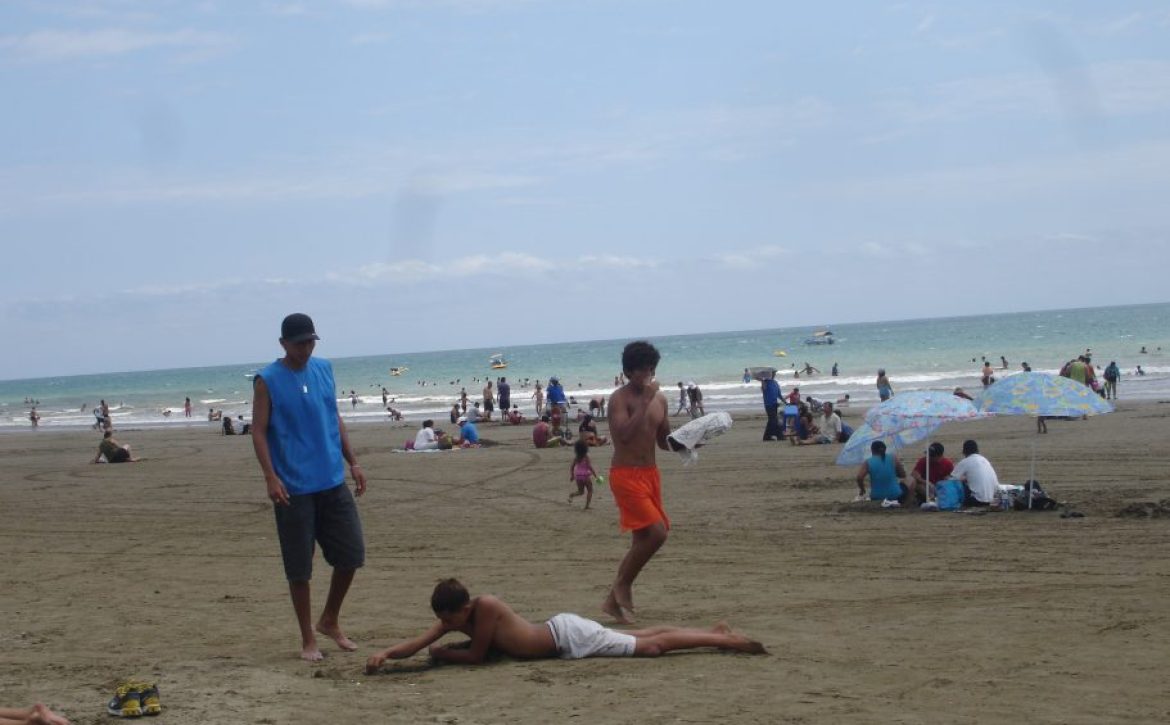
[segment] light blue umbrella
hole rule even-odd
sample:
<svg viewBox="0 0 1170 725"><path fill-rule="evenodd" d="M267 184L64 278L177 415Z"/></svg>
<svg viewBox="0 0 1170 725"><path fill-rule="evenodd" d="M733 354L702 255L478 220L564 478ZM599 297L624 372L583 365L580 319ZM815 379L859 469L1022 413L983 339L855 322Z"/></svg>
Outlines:
<svg viewBox="0 0 1170 725"><path fill-rule="evenodd" d="M866 415L866 422L875 432L885 442L887 446L897 448L924 439L945 423L955 421L968 421L988 417L988 413L978 410L971 401L956 396L950 392L919 390L904 392L870 409ZM929 455L926 461L926 476L929 481ZM868 443L864 443L863 450L868 452ZM864 453L857 462L865 459ZM856 457L857 453L851 453L851 458ZM842 462L839 456L838 463Z"/></svg>
<svg viewBox="0 0 1170 725"><path fill-rule="evenodd" d="M863 423L852 433L835 462L839 465L858 465L870 456L870 446L874 441L881 440L890 450L896 450L913 444L929 436L938 426L931 428L920 426L901 430L882 427L880 423Z"/></svg>
<svg viewBox="0 0 1170 725"><path fill-rule="evenodd" d="M1068 378L1041 372L1021 372L998 381L985 389L975 400L976 407L982 411L1002 415L1019 415L1065 417L1079 417L1113 412L1113 406L1088 386Z"/></svg>
<svg viewBox="0 0 1170 725"><path fill-rule="evenodd" d="M987 413L982 412L970 401L956 396L950 392L918 390L902 393L870 409L866 415L866 422L872 424L879 423L883 429L894 429L898 430L923 427L933 430L947 422L961 420L972 420L986 417Z"/></svg>
<svg viewBox="0 0 1170 725"><path fill-rule="evenodd" d="M1021 372L1003 379L986 388L976 399L976 405L981 411L1002 415L1023 415L1037 417L1079 417L1113 412L1113 406L1085 384L1061 376L1037 372ZM1033 439L1030 479L1035 481L1035 458L1036 444ZM1029 508L1031 508L1031 487L1029 487Z"/></svg>

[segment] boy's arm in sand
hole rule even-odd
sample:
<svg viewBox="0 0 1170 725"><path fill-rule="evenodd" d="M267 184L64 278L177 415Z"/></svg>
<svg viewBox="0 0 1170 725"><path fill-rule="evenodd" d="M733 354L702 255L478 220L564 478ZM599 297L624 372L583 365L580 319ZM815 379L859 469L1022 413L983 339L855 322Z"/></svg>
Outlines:
<svg viewBox="0 0 1170 725"><path fill-rule="evenodd" d="M397 643L384 650L375 653L368 658L366 668L367 672L375 671L388 659L403 659L411 656L439 639L449 631L441 621L436 621L426 632L414 638Z"/></svg>
<svg viewBox="0 0 1170 725"><path fill-rule="evenodd" d="M253 404L252 439L255 453L265 480L269 499L279 505L289 505L289 496L287 490L273 469L266 433L269 424L271 409L271 400L264 380L258 376L254 378L254 400Z"/></svg>
<svg viewBox="0 0 1170 725"><path fill-rule="evenodd" d="M475 598L473 606L471 639L470 647L463 649L454 649L440 645L431 645L430 655L437 661L461 664L483 664L495 636L500 619L505 614L505 605L495 597L483 595Z"/></svg>

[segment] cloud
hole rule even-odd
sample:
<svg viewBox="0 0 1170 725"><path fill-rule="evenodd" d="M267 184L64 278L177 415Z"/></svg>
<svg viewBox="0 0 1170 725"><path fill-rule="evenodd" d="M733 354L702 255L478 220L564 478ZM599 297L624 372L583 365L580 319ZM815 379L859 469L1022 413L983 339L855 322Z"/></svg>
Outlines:
<svg viewBox="0 0 1170 725"><path fill-rule="evenodd" d="M225 35L187 29L168 32L149 32L113 28L85 31L57 30L41 30L21 35L0 36L0 51L20 61L32 63L62 62L87 58L101 58L119 56L152 49L169 48L190 51L205 51L223 49L233 42Z"/></svg>
<svg viewBox="0 0 1170 725"><path fill-rule="evenodd" d="M440 278L449 279L453 277L464 278L488 275L516 276L547 273L558 267L553 261L527 254L509 251L493 255L474 255L446 260L439 264L413 259L391 262L376 262L359 267L357 279L348 274L330 273L326 279L335 282L355 282L363 284L391 279L397 283L418 283Z"/></svg>
<svg viewBox="0 0 1170 725"><path fill-rule="evenodd" d="M619 269L651 269L659 266L660 261L653 259L641 259L633 257L617 255L586 255L579 258L578 262L583 267L597 267Z"/></svg>
<svg viewBox="0 0 1170 725"><path fill-rule="evenodd" d="M758 268L763 264L781 257L787 254L787 250L783 247L775 245L764 245L745 250L716 255L714 261L725 268L734 269L747 269Z"/></svg>

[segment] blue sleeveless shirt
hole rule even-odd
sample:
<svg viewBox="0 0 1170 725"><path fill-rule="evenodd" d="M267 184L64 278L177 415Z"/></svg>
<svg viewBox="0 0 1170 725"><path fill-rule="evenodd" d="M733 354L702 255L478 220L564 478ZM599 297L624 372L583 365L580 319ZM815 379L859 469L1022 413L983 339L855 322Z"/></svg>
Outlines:
<svg viewBox="0 0 1170 725"><path fill-rule="evenodd" d="M897 499L903 495L896 475L896 470L893 455L887 455L884 460L876 454L867 459L867 466L871 480L870 493L871 500L890 499Z"/></svg>
<svg viewBox="0 0 1170 725"><path fill-rule="evenodd" d="M301 495L319 492L344 484L345 478L334 379L331 365L327 360L311 357L303 370L293 371L278 360L264 368L256 377L264 379L271 402L271 411L266 435L273 467L291 495Z"/></svg>

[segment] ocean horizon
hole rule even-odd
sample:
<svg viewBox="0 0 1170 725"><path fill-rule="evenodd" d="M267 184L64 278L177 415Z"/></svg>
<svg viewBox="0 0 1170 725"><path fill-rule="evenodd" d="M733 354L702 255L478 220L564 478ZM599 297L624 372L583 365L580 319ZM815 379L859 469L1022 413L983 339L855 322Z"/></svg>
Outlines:
<svg viewBox="0 0 1170 725"><path fill-rule="evenodd" d="M834 344L806 344L818 328L796 327L647 337L663 353L657 377L673 408L680 383L700 385L707 410L761 410L759 384L742 382L744 368L774 366L785 392L798 385L804 395L836 401L847 394L856 405L868 405L878 400L874 383L877 368L886 368L896 389L979 389L982 360L990 360L998 376L1019 372L1024 361L1037 371L1057 372L1066 360L1090 350L1098 368L1116 360L1123 374L1119 390L1122 399L1155 399L1170 395L1170 303L829 325ZM555 375L584 408L592 396L611 394L620 368L621 349L631 338L331 358L324 344L316 352L333 363L340 410L348 422L387 421L382 404L382 387L409 421L444 416L464 388L472 402L480 399L484 382L506 376L512 387L512 400L527 415L533 414L532 384ZM106 399L117 427L207 425L208 409L222 410L225 415L251 417L251 375L272 360L201 367L102 373L0 381L0 431L30 430L29 411L35 401L42 428L82 428L93 425L92 406ZM496 353L504 355L508 367L492 370L489 359ZM187 397L193 402L194 417L185 419L182 408ZM795 376L808 363L819 373ZM829 374L836 363L840 375Z"/></svg>

